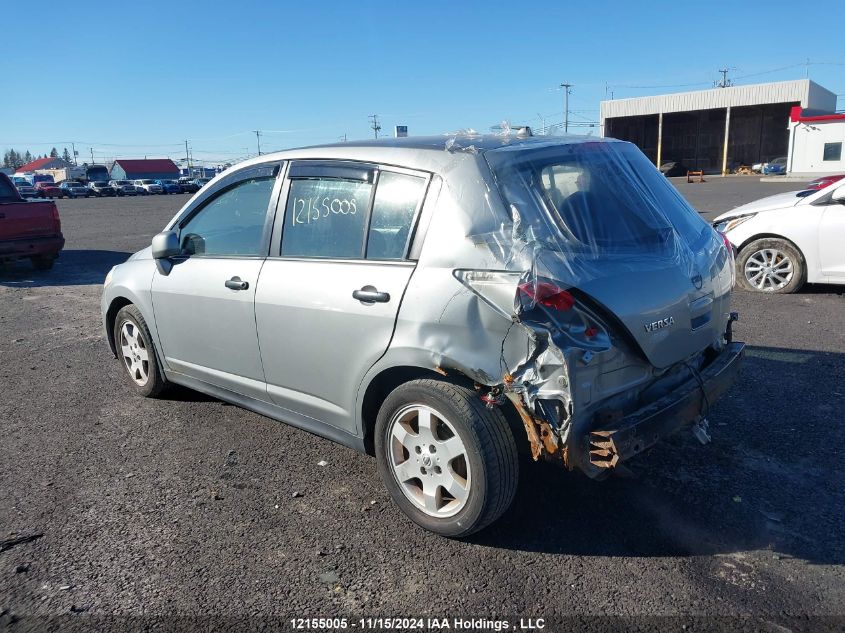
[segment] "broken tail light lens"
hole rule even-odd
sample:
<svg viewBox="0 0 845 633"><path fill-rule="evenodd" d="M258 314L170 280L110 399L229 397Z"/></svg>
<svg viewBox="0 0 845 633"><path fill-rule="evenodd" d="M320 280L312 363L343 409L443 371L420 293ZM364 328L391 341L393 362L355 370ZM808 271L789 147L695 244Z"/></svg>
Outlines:
<svg viewBox="0 0 845 633"><path fill-rule="evenodd" d="M725 246L729 254L730 263L731 271L731 287L734 287L736 282L736 265L734 248L732 244L726 234L721 232L722 231L717 231L722 239Z"/></svg>
<svg viewBox="0 0 845 633"><path fill-rule="evenodd" d="M519 291L534 302L549 308L561 311L568 311L575 305L575 298L568 292L549 282L527 282L519 285Z"/></svg>

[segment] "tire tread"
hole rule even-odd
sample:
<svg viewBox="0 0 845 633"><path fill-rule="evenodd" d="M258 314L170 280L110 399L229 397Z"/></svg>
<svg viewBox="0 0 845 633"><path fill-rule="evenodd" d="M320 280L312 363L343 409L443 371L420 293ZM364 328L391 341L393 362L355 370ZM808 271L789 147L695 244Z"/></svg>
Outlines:
<svg viewBox="0 0 845 633"><path fill-rule="evenodd" d="M475 522L464 530L453 532L449 536L460 538L484 529L501 516L510 506L515 496L518 484L518 461L516 444L510 428L501 411L497 409L488 409L474 390L443 380L426 378L411 381L398 388L393 394L400 390L405 391L416 388L429 393L451 405L471 427L480 445L479 449L486 466L486 501L481 514ZM392 393L385 402L389 407L392 399Z"/></svg>

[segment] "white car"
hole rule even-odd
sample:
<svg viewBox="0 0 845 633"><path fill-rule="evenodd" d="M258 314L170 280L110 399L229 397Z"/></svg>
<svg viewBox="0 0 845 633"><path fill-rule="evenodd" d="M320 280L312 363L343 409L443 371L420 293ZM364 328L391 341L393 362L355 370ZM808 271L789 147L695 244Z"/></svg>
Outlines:
<svg viewBox="0 0 845 633"><path fill-rule="evenodd" d="M139 193L132 181L126 180L110 180L108 184L116 190L118 196L129 195L134 196Z"/></svg>
<svg viewBox="0 0 845 633"><path fill-rule="evenodd" d="M788 192L768 197L736 208L717 217L713 224L714 228L725 235L737 251L736 263L737 279L740 286L746 290L779 293L792 293L801 288L805 282L818 283L845 284L845 184L835 182L820 190Z"/></svg>
<svg viewBox="0 0 845 633"><path fill-rule="evenodd" d="M159 194L163 193L162 187L152 179L141 179L133 181L138 192L144 194Z"/></svg>

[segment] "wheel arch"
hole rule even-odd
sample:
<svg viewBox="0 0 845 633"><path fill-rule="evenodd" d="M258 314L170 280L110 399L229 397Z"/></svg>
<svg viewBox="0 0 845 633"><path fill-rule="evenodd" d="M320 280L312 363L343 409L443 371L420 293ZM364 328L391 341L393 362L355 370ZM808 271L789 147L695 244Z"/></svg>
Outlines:
<svg viewBox="0 0 845 633"><path fill-rule="evenodd" d="M737 256L746 246L755 241L761 239L779 239L788 243L795 248L801 258L805 268L805 273L806 275L807 259L803 251L799 245L792 240L782 235L774 233L758 233L746 239L737 249Z"/></svg>
<svg viewBox="0 0 845 633"><path fill-rule="evenodd" d="M116 347L116 343L114 339L114 327L117 314L122 308L128 305L133 305L133 301L122 295L113 298L106 313L106 333L109 346L114 356L117 357Z"/></svg>
<svg viewBox="0 0 845 633"><path fill-rule="evenodd" d="M420 366L406 365L387 367L374 376L367 386L362 401L360 414L365 452L370 455L375 455L374 429L380 408L386 397L395 389L401 385L414 380L423 379L432 379L459 385L474 390L479 383L457 369L446 370L439 367L435 369ZM529 445L520 417L512 404L507 400L499 406L511 429L514 439L520 452L529 451Z"/></svg>

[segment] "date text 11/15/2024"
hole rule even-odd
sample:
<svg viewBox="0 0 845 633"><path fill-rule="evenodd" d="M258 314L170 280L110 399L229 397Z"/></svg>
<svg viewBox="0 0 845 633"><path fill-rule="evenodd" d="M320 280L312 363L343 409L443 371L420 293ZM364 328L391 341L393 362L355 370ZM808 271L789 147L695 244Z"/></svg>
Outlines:
<svg viewBox="0 0 845 633"><path fill-rule="evenodd" d="M480 618L401 618L367 617L354 619L350 618L294 618L290 620L293 630L332 630L355 629L380 631L385 630L449 630L482 631L531 630L544 630L546 625L544 618L520 618L514 621Z"/></svg>

